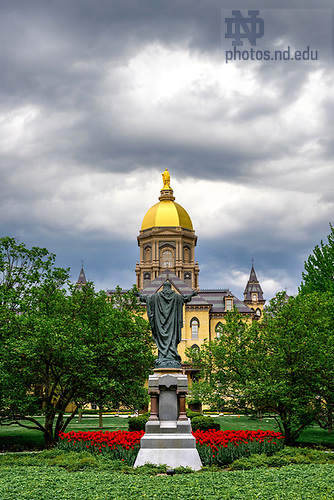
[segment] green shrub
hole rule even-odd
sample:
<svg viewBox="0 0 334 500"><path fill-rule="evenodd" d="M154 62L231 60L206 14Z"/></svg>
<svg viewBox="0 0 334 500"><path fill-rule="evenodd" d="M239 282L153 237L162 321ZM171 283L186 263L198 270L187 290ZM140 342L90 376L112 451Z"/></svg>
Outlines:
<svg viewBox="0 0 334 500"><path fill-rule="evenodd" d="M167 465L166 464L162 464L158 465L150 463L145 463L144 465L136 467L137 468L131 468L124 470L122 470L123 473L137 475L146 475L151 476L159 474L163 474L166 473L167 469Z"/></svg>
<svg viewBox="0 0 334 500"><path fill-rule="evenodd" d="M189 409L187 409L186 412L187 417L191 419L192 421L192 418L200 416L204 416L203 415L202 413L193 411Z"/></svg>
<svg viewBox="0 0 334 500"><path fill-rule="evenodd" d="M220 430L220 424L217 422L211 417L200 416L196 416L191 419L192 431L201 430L206 431L211 429L216 430Z"/></svg>
<svg viewBox="0 0 334 500"><path fill-rule="evenodd" d="M141 430L145 431L145 426L149 418L150 414L146 413L147 414L140 415L137 417L128 417L128 430L131 431L141 431Z"/></svg>
<svg viewBox="0 0 334 500"><path fill-rule="evenodd" d="M268 456L264 453L258 454L254 454L248 457L244 457L234 461L230 466L230 470L249 470L264 467L278 467L294 465L311 464L319 464L334 463L334 454L326 451L323 451L306 448L299 448L285 447L273 455Z"/></svg>
<svg viewBox="0 0 334 500"><path fill-rule="evenodd" d="M33 466L47 466L64 468L69 471L75 471L94 468L94 469L99 468L101 463L91 454L87 452L83 452L79 453L75 452L66 452L56 449L51 450L46 450L40 453L9 454L0 457L0 465Z"/></svg>

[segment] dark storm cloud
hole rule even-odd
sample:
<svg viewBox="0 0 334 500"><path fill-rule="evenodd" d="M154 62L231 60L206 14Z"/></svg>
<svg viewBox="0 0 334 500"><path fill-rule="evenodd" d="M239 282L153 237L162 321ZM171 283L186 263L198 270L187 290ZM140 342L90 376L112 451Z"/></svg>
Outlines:
<svg viewBox="0 0 334 500"><path fill-rule="evenodd" d="M204 145L182 145L171 147L169 138L162 139L150 135L137 138L127 126L119 123L119 109L112 110L109 124L101 112L97 100L100 90L101 79L110 66L124 67L132 56L149 42L157 41L174 47L178 45L195 48L202 53L220 51L217 36L220 31L220 2L207 2L203 5L195 1L159 3L147 1L143 2L57 2L49 1L25 2L5 2L0 22L1 68L1 106L4 111L13 107L35 104L40 108L40 114L36 119L41 127L38 133L52 158L77 158L81 164L94 165L94 169L103 169L115 171L133 170L140 165L153 165L166 154L173 166L182 159L184 172L192 170L192 174L201 177L202 167L197 168L194 159L207 156ZM309 68L293 69L287 71L285 67L270 68L261 67L257 76L270 85L280 76L280 86L275 89L275 95L270 99L262 95L242 98L236 96L233 108L233 123L237 126L258 117L273 114L298 94L302 80ZM206 175L226 177L231 170L236 174L238 165L248 165L262 156L261 148L251 151L248 146L236 148L222 137L221 145L207 160ZM290 27L288 21L288 11L279 11L285 24L285 29L298 38L298 30L302 30L303 23ZM114 78L108 98L117 100L124 90L120 81ZM72 112L76 114L76 119L67 123L61 120L59 124L55 111ZM215 113L219 115L219 120L230 120L228 109L217 101ZM44 125L54 119L51 141ZM124 111L125 115L138 111L130 105ZM31 161L36 162L32 154Z"/></svg>
<svg viewBox="0 0 334 500"><path fill-rule="evenodd" d="M128 288L134 281L133 269L138 258L136 236L146 209L158 199L163 168L169 168L178 190L175 194L179 203L185 195L199 238L198 252L203 286L228 286L242 292L251 258L255 258L258 274L263 276L271 293L278 287L297 288L303 260L312 249L328 232L328 220L333 210L332 192L333 124L332 62L328 50L328 31L333 19L324 24L323 13L314 8L312 34L309 29L309 9L316 6L310 1L279 2L280 11L273 15L266 43L272 47L281 40L297 47L315 43L322 56L318 63L295 65L257 63L226 65L222 51L222 8L266 9L277 7L273 2L176 0L161 2L155 1L10 0L0 2L0 165L1 233L18 237L29 245L46 246L58 255L58 264L72 269L75 279L83 258L87 276L102 288L113 287L118 283ZM332 0L316 3L317 8L333 8ZM291 14L291 8L299 9L299 23ZM196 181L202 182L201 189L193 190Z"/></svg>

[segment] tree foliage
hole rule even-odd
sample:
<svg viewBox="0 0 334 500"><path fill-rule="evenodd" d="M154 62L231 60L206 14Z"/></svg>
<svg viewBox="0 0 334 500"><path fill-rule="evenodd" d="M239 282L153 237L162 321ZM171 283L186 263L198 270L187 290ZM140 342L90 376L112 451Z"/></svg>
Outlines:
<svg viewBox="0 0 334 500"><path fill-rule="evenodd" d="M0 320L0 420L1 425L15 423L42 431L48 444L57 441L59 432L65 429L74 413L64 422L64 412L70 402L75 402L78 408L88 402L95 402L101 405L113 405L138 406L143 397L143 385L153 365L152 342L148 323L131 307L136 301L133 290L124 294L119 288L115 298L108 301L105 292L96 293L90 282L80 290L75 286L69 286L68 292L59 287L68 275L67 270L53 268L54 256L41 249L35 248L30 251L20 244L19 252L15 240L5 240L6 258L2 258L3 281L1 285L2 297ZM33 416L42 410L46 416L43 426ZM9 242L13 247L6 246Z"/></svg>
<svg viewBox="0 0 334 500"><path fill-rule="evenodd" d="M271 301L263 322L246 323L236 310L229 314L218 339L211 342L206 342L197 354L191 353L194 362L201 370L202 379L195 389L206 403L224 406L230 404L235 407L272 412L278 416L278 421L287 443L295 441L302 430L314 420L321 410L321 405L332 405L334 393L332 383L334 372L334 330L333 317L334 301L330 295L316 294L286 298L284 291Z"/></svg>
<svg viewBox="0 0 334 500"><path fill-rule="evenodd" d="M31 308L36 308L43 295L47 296L67 283L69 278L69 269L55 267L55 255L51 253L45 248L33 247L29 250L24 243L19 242L13 238L8 237L0 238L0 307L4 308L8 311L22 312Z"/></svg>
<svg viewBox="0 0 334 500"><path fill-rule="evenodd" d="M327 237L328 243L321 242L319 247L317 244L312 253L304 264L305 273L304 271L302 274L303 281L300 288L301 292L306 294L314 292L329 292L334 296L334 228L330 223L331 232Z"/></svg>

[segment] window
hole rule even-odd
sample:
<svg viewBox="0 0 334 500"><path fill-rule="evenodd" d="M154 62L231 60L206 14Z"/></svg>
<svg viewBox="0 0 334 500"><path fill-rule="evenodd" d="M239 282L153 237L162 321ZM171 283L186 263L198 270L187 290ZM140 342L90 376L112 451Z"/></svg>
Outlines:
<svg viewBox="0 0 334 500"><path fill-rule="evenodd" d="M215 330L217 338L219 338L221 334L222 328L223 326L221 322L218 322L215 327Z"/></svg>
<svg viewBox="0 0 334 500"><path fill-rule="evenodd" d="M191 321L191 338L194 340L198 339L198 332L199 322L197 318L193 318Z"/></svg>
<svg viewBox="0 0 334 500"><path fill-rule="evenodd" d="M229 299L225 299L225 310L227 311L231 311L233 308L233 299L227 298Z"/></svg>
<svg viewBox="0 0 334 500"><path fill-rule="evenodd" d="M191 377L192 381L197 381L199 377L199 371L194 371L192 372L191 373ZM195 351L197 353L200 349L198 345L197 344L193 344L191 347L191 349L194 353L195 355ZM193 362L194 361L194 357L192 357ZM195 375L195 377L192 376Z"/></svg>
<svg viewBox="0 0 334 500"><path fill-rule="evenodd" d="M172 251L168 250L164 250L161 255L161 264L162 268L169 268L173 267L173 255Z"/></svg>
<svg viewBox="0 0 334 500"><path fill-rule="evenodd" d="M190 251L189 247L184 247L184 262L189 263L190 261Z"/></svg>
<svg viewBox="0 0 334 500"><path fill-rule="evenodd" d="M145 253L144 251L145 257L145 262L150 262L151 260L151 249L149 246L145 248Z"/></svg>
<svg viewBox="0 0 334 500"><path fill-rule="evenodd" d="M252 301L255 302L257 301L257 293L252 293Z"/></svg>

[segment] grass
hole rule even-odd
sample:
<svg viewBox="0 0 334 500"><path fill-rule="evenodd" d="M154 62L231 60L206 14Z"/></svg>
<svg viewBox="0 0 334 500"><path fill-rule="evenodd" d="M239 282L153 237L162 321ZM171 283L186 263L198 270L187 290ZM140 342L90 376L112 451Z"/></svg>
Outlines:
<svg viewBox="0 0 334 500"><path fill-rule="evenodd" d="M316 445L320 445L334 449L334 433L330 434L325 430L319 427L318 425L314 424L313 426L308 428L303 431L297 441L297 445L303 445L307 444Z"/></svg>
<svg viewBox="0 0 334 500"><path fill-rule="evenodd" d="M6 427L0 427L0 452L6 450L10 449L14 451L19 451L37 449L43 449L44 445L44 441L42 433L38 431L28 430L16 425ZM273 417L264 417L261 419L255 419L243 415L237 416L226 415L214 418L220 423L221 430L238 430L242 429L253 430L270 430L279 431L277 424ZM326 447L334 448L334 434L329 434L326 430L322 429L317 425L313 425L302 432L297 442L298 445L320 445ZM65 432L82 430L83 431L90 431L99 430L98 423L98 416L92 415L83 415L81 424L77 419L73 419ZM112 431L115 430L128 430L128 425L127 418L115 416L107 415L103 417L103 429ZM38 417L39 422L43 422L43 417Z"/></svg>
<svg viewBox="0 0 334 500"><path fill-rule="evenodd" d="M161 500L227 500L284 500L308 500L312 499L327 500L334 498L334 465L294 465L277 469L256 469L248 471L218 472L205 472L172 476L126 475L121 472L105 470L82 470L72 473L61 467L38 467L20 466L0 467L0 497L9 500L108 500L113 499L126 500L130 499Z"/></svg>
<svg viewBox="0 0 334 500"><path fill-rule="evenodd" d="M4 451L9 449L13 451L36 450L44 448L44 441L43 434L39 431L31 430L23 428L18 425L13 425L9 426L0 426L0 452ZM77 418L72 420L65 432L74 431L92 431L99 430L98 423L99 423L98 416L84 415L80 424ZM127 418L107 415L103 417L103 430L128 430L128 423ZM39 422L43 423L43 417L36 417Z"/></svg>
<svg viewBox="0 0 334 500"><path fill-rule="evenodd" d="M227 430L231 429L238 430L244 429L251 430L270 430L279 431L278 425L273 417L264 417L261 419L255 419L241 415L240 417L232 416L216 417L216 419L220 424L222 430ZM303 446L308 445L318 445L334 449L334 433L330 434L325 430L321 428L316 424L315 424L303 430L297 441L297 445Z"/></svg>
<svg viewBox="0 0 334 500"><path fill-rule="evenodd" d="M35 454L7 454L0 456L0 499L13 500L108 500L116 498L120 500L131 499L160 500L219 500L308 500L312 499L329 500L334 498L334 454L313 450L302 450L286 448L272 457L254 455L246 460L241 459L232 464L229 471L210 469L191 474L178 474L173 476L157 475L157 469L146 467L141 471L124 466L121 462L116 462L86 453L65 453L58 450L50 450ZM277 430L275 419L270 418L256 420L243 416L237 417L226 416L217 418L222 429ZM0 442L5 439L30 444L37 443L39 438L43 442L41 433L14 427L0 427ZM301 438L309 442L334 442L333 437L321 429L315 426L305 430ZM98 417L84 416L81 425L75 419L67 430L98 430ZM103 418L104 430L127 429L127 419L107 416Z"/></svg>
<svg viewBox="0 0 334 500"><path fill-rule="evenodd" d="M277 431L279 430L277 425L275 419L271 417L259 419L254 419L243 415L239 416L232 416L229 415L221 417L215 417L215 421L219 422L221 430L244 430L259 430L257 429L265 430L270 430Z"/></svg>

